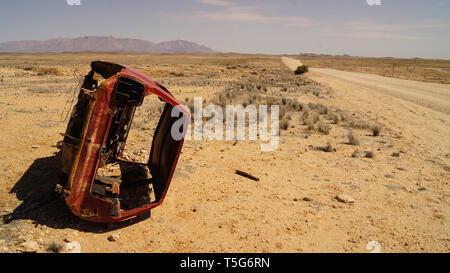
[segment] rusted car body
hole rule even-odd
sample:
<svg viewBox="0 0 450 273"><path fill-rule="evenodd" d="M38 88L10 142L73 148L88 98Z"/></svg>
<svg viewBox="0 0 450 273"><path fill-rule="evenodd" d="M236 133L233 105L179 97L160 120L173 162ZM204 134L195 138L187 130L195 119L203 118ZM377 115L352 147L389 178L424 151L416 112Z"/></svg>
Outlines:
<svg viewBox="0 0 450 273"><path fill-rule="evenodd" d="M174 97L165 87L153 81L144 74L134 69L117 64L101 61L91 62L91 71L85 77L78 96L78 101L73 110L63 139L60 143L62 163L61 182L57 186L57 190L64 198L70 210L78 217L94 222L117 222L126 220L149 211L162 203L166 194L176 166L183 144L185 131L190 119L190 114ZM144 98L149 95L155 95L166 104L154 133L148 163L139 163L125 160L122 156L136 108L142 105ZM110 163L114 163L142 168L146 168L151 175L147 177L132 177L125 180L121 177L101 177L97 172L100 167ZM142 188L142 184L153 196L153 200L145 198L144 202L125 206L121 193L127 189ZM178 119L182 122L181 137L174 138L171 132L172 126ZM178 117L172 115L174 108L179 112Z"/></svg>

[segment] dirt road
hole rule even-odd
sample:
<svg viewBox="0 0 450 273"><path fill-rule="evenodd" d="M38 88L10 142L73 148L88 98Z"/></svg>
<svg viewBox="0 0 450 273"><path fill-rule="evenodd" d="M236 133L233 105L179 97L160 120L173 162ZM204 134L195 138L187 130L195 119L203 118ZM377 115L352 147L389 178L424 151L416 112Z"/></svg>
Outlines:
<svg viewBox="0 0 450 273"><path fill-rule="evenodd" d="M282 63L287 66L290 70L294 71L298 68L297 67L302 65L302 63L298 60L290 58L284 57L282 57Z"/></svg>
<svg viewBox="0 0 450 273"><path fill-rule="evenodd" d="M450 113L450 85L445 84L429 83L414 81L392 78L376 75L342 71L332 69L314 68L311 71L352 83L384 93L388 95L397 97L441 112Z"/></svg>
<svg viewBox="0 0 450 273"><path fill-rule="evenodd" d="M351 83L399 98L439 111L446 113L450 113L450 85L445 84L429 83L407 80L393 78L370 74L342 71L333 69L319 68L311 68L309 71ZM283 56L282 61L289 69L293 71L303 63L298 60L284 57Z"/></svg>

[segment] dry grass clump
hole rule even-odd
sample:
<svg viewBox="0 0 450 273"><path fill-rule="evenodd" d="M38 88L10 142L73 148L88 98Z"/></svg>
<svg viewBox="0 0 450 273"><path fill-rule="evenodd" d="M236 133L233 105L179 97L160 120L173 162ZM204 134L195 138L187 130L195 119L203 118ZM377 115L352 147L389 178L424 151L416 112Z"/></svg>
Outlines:
<svg viewBox="0 0 450 273"><path fill-rule="evenodd" d="M309 103L308 106L311 110L313 110L320 115L326 115L328 114L330 110L329 107L322 104L317 104Z"/></svg>
<svg viewBox="0 0 450 273"><path fill-rule="evenodd" d="M349 119L347 123L350 128L360 129L362 130L366 130L370 128L370 124L368 122L361 120L353 119Z"/></svg>
<svg viewBox="0 0 450 273"><path fill-rule="evenodd" d="M170 75L177 77L184 77L185 75L186 74L179 72L181 73L174 72L170 72Z"/></svg>
<svg viewBox="0 0 450 273"><path fill-rule="evenodd" d="M280 128L283 130L287 130L289 127L289 120L287 119L283 119L280 123Z"/></svg>
<svg viewBox="0 0 450 273"><path fill-rule="evenodd" d="M351 131L348 133L348 137L349 143L350 145L354 145L355 146L360 145L360 141L358 136L353 133L355 132Z"/></svg>
<svg viewBox="0 0 450 273"><path fill-rule="evenodd" d="M64 246L61 244L54 242L53 242L49 244L48 243L47 250L48 251L52 253L59 253L63 251Z"/></svg>
<svg viewBox="0 0 450 273"><path fill-rule="evenodd" d="M38 66L34 67L24 67L23 70L37 72L38 77L39 76L49 75L53 75L57 76L62 74L61 73L58 68L50 67L41 67Z"/></svg>
<svg viewBox="0 0 450 273"><path fill-rule="evenodd" d="M304 122L306 125L305 121L308 119L309 115L309 111L307 107L303 112L302 116L301 117L301 118Z"/></svg>
<svg viewBox="0 0 450 273"><path fill-rule="evenodd" d="M333 146L331 142L328 142L326 147L324 149L325 152L335 152L336 150Z"/></svg>
<svg viewBox="0 0 450 273"><path fill-rule="evenodd" d="M191 99L187 98L185 99L186 105L189 109L191 114L193 115L194 111L194 99L190 100Z"/></svg>
<svg viewBox="0 0 450 273"><path fill-rule="evenodd" d="M308 66L304 65L300 65L302 66L298 66L294 73L296 75L304 74L305 73L309 71Z"/></svg>
<svg viewBox="0 0 450 273"><path fill-rule="evenodd" d="M375 157L375 153L372 151L366 151L365 153L365 157L368 158L374 158Z"/></svg>
<svg viewBox="0 0 450 273"><path fill-rule="evenodd" d="M308 126L307 127L308 132L309 131L314 130L314 126L315 124L312 118L309 118L304 121L304 125Z"/></svg>
<svg viewBox="0 0 450 273"><path fill-rule="evenodd" d="M381 132L381 126L377 124L375 124L371 126L370 129L374 137L375 136L379 136Z"/></svg>
<svg viewBox="0 0 450 273"><path fill-rule="evenodd" d="M329 113L328 115L328 119L333 121L333 124L339 124L340 120L339 116L337 114L333 113Z"/></svg>
<svg viewBox="0 0 450 273"><path fill-rule="evenodd" d="M318 124L318 128L317 126L318 131L326 135L328 135L331 129L331 127L329 123L325 121L320 121Z"/></svg>

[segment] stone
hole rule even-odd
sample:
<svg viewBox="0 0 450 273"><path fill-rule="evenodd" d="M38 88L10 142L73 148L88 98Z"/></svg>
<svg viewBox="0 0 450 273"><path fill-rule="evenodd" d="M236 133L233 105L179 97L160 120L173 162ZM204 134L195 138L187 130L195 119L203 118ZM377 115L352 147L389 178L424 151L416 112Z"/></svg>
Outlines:
<svg viewBox="0 0 450 273"><path fill-rule="evenodd" d="M114 242L120 239L120 233L116 233L111 235L108 237L108 239L109 241Z"/></svg>
<svg viewBox="0 0 450 273"><path fill-rule="evenodd" d="M64 241L66 242L70 242L75 241L75 240L77 236L78 235L74 232L72 233L70 233L65 236Z"/></svg>
<svg viewBox="0 0 450 273"><path fill-rule="evenodd" d="M33 241L26 241L19 245L19 246L22 252L30 253L34 253L38 251L39 249L39 244L37 242Z"/></svg>
<svg viewBox="0 0 450 273"><path fill-rule="evenodd" d="M193 207L192 211L195 212L202 210L202 206L198 205L197 205L193 206Z"/></svg>
<svg viewBox="0 0 450 273"><path fill-rule="evenodd" d="M79 242L77 241L73 241L65 244L63 253L81 253L81 246Z"/></svg>
<svg viewBox="0 0 450 273"><path fill-rule="evenodd" d="M345 194L340 194L335 197L337 201L344 203L350 204L355 202L355 199L349 195Z"/></svg>

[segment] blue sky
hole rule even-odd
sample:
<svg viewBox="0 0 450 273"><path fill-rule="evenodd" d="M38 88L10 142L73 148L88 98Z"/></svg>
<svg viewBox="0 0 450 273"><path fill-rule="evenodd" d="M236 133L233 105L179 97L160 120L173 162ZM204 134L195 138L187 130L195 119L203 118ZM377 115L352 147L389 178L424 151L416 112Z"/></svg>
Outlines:
<svg viewBox="0 0 450 273"><path fill-rule="evenodd" d="M164 1L126 0L81 0L81 6L69 6L66 0L0 0L0 42L15 40L44 40L57 37L72 38L90 35L145 39L155 42L182 39L200 43L222 52L258 53L279 54L287 53L292 54L306 52L368 56L416 57L450 59L450 0L381 0L381 5L368 5L367 0L280 0L276 1L256 0L168 0Z"/></svg>

